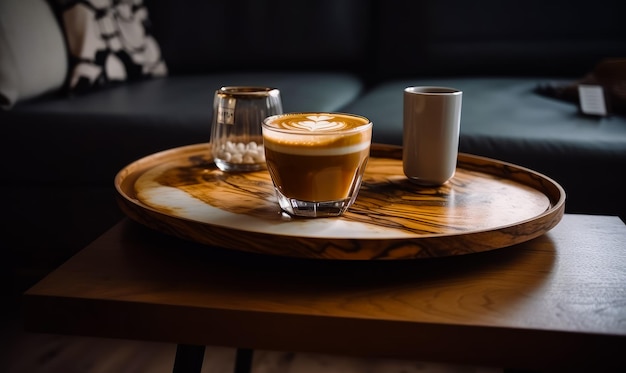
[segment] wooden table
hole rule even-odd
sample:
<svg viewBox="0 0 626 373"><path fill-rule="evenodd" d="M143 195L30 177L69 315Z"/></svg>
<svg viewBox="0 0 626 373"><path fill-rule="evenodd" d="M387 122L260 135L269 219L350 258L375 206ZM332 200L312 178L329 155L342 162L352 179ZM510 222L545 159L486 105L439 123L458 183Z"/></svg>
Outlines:
<svg viewBox="0 0 626 373"><path fill-rule="evenodd" d="M183 352L194 351L183 346L223 345L237 347L245 351L256 349L311 352L397 358L535 370L604 371L626 367L626 227L618 217L567 215L549 233L519 245L487 252L443 258L389 261L345 261L287 258L213 248L158 233L126 218L25 293L23 300L24 322L27 331L170 342L181 346L176 362L182 362Z"/></svg>

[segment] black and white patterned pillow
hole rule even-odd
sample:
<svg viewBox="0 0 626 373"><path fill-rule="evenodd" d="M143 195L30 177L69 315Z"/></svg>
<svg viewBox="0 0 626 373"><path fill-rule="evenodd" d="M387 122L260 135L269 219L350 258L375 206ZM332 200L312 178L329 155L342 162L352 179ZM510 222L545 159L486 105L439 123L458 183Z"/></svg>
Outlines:
<svg viewBox="0 0 626 373"><path fill-rule="evenodd" d="M142 0L56 0L60 6L63 28L67 40L70 57L70 68L68 80L68 89L73 92L83 92L117 83L167 75L167 66L162 57L159 45L151 33L148 11Z"/></svg>

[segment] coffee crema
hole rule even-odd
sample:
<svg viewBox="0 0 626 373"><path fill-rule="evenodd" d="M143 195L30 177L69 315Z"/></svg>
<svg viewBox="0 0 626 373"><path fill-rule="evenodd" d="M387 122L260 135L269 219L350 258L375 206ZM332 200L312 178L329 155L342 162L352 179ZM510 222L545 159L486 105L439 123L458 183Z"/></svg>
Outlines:
<svg viewBox="0 0 626 373"><path fill-rule="evenodd" d="M371 140L371 135L363 132L373 124L366 118L359 116L343 114L319 114L300 113L276 115L267 119L264 124L269 130L264 132L264 142L270 146L273 150L293 154L298 154L312 156L348 154L359 151L369 147Z"/></svg>
<svg viewBox="0 0 626 373"><path fill-rule="evenodd" d="M271 120L267 122L268 126L279 129L294 131L324 132L328 131L347 130L357 128L369 124L369 120L363 117L355 116L351 116L343 114L335 114L327 115L323 114L317 115L305 113L295 114L277 115Z"/></svg>

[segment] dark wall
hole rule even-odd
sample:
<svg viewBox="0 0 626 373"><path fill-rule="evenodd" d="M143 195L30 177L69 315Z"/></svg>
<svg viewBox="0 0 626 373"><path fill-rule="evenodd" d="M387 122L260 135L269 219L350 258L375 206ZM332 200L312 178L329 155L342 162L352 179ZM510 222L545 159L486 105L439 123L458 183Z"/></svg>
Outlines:
<svg viewBox="0 0 626 373"><path fill-rule="evenodd" d="M494 0L472 1L415 1L387 0L381 3L377 12L381 25L377 44L379 49L377 71L382 76L467 75L547 75L578 76L592 69L602 58L626 56L626 24L623 17L626 12L626 1L620 0L575 1L561 0L542 0L508 1Z"/></svg>
<svg viewBox="0 0 626 373"><path fill-rule="evenodd" d="M155 36L161 45L163 55L172 73L190 73L232 69L259 70L295 70L324 69L360 71L370 38L367 27L370 17L370 2L361 0L251 0L237 1L177 0L153 0L147 2Z"/></svg>

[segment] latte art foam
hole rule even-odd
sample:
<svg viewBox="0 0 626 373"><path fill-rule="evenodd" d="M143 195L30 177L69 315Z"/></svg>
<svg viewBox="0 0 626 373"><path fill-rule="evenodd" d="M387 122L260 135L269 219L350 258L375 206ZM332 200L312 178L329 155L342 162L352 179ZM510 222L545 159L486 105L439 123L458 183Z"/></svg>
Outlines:
<svg viewBox="0 0 626 373"><path fill-rule="evenodd" d="M340 130L348 127L347 123L340 121L336 121L328 122L336 117L330 116L326 116L322 115L320 116L307 116L305 120L296 122L292 122L286 121L280 122L281 127L286 129L301 130L301 129L308 130L312 132L329 131Z"/></svg>
<svg viewBox="0 0 626 373"><path fill-rule="evenodd" d="M371 125L368 119L360 116L341 114L292 113L273 116L267 119L264 124L268 129L264 131L264 138L265 146L283 153L297 154L313 156L326 155L337 155L357 152L369 147L371 136L370 132L366 131Z"/></svg>
<svg viewBox="0 0 626 373"><path fill-rule="evenodd" d="M317 132L350 131L369 124L369 119L354 115L349 115L337 113L325 114L305 113L286 114L273 116L266 121L266 126L279 130L304 133L309 132Z"/></svg>

